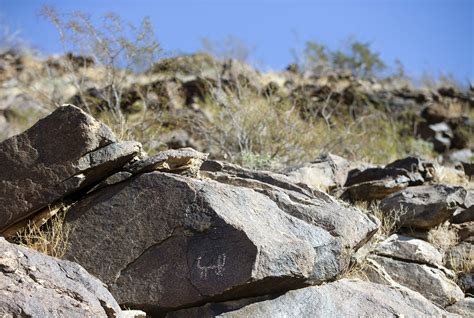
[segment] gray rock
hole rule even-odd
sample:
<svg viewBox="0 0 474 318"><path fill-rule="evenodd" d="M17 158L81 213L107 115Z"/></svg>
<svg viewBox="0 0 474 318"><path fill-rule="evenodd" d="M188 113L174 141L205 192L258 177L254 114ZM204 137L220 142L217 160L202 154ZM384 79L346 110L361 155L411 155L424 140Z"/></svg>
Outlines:
<svg viewBox="0 0 474 318"><path fill-rule="evenodd" d="M467 149L456 150L449 153L447 157L450 162L455 163L466 162L470 160L474 155L473 151L471 149L467 148Z"/></svg>
<svg viewBox="0 0 474 318"><path fill-rule="evenodd" d="M7 229L8 227L67 195L93 184L113 173L130 160L140 149L140 144L135 142L127 142L117 143L115 137L108 127L95 120L75 106L64 106L58 108L51 114L38 122L32 127L23 133L6 140L0 144L0 233Z"/></svg>
<svg viewBox="0 0 474 318"><path fill-rule="evenodd" d="M350 161L336 155L328 154L320 157L308 164L289 170L284 173L288 176L291 181L295 183L303 183L315 189L330 190L343 186L346 182L350 170L358 168L362 169L367 167L367 165Z"/></svg>
<svg viewBox="0 0 474 318"><path fill-rule="evenodd" d="M120 307L102 283L96 278L89 274L80 266L74 263L53 258L27 248L8 243L4 238L0 238L0 316L5 317L118 317L121 313Z"/></svg>
<svg viewBox="0 0 474 318"><path fill-rule="evenodd" d="M378 220L364 214L358 209L345 204L318 190L307 188L305 184L294 184L284 175L266 171L255 171L220 162L214 162L214 168L210 169L209 165L210 161L206 161L203 166L208 164L206 168L217 172L206 172L205 176L223 183L249 188L264 194L276 203L285 212L304 221L324 228L335 236L341 238L344 246L350 249L356 249L364 244L375 232L378 227Z"/></svg>
<svg viewBox="0 0 474 318"><path fill-rule="evenodd" d="M418 293L402 287L394 287L355 280L342 279L338 281L321 286L316 286L290 291L283 295L272 300L257 302L236 310L226 311L226 305L217 304L213 306L205 305L210 309L198 311L194 308L184 310L171 314L166 318L193 317L193 313L197 312L201 315L194 317L273 317L277 318L302 317L411 317L447 317L451 315L433 304Z"/></svg>
<svg viewBox="0 0 474 318"><path fill-rule="evenodd" d="M466 196L466 190L461 187L455 187L440 184L433 185L410 187L387 197L380 202L380 209L385 213L391 213L394 211L401 211L400 219L401 225L421 229L428 229L437 225L450 218L456 209L463 204Z"/></svg>
<svg viewBox="0 0 474 318"><path fill-rule="evenodd" d="M221 314L236 310L253 303L274 299L281 294L277 294L275 295L268 295L256 297L239 299L216 303L208 303L202 306L198 307L193 307L175 311L170 312L166 314L165 318L178 318L191 317L208 318L212 318L217 316Z"/></svg>
<svg viewBox="0 0 474 318"><path fill-rule="evenodd" d="M453 313L461 315L464 317L473 317L474 315L474 298L470 297L467 297L450 306L446 308L447 311Z"/></svg>
<svg viewBox="0 0 474 318"><path fill-rule="evenodd" d="M384 272L388 274L392 280L402 285L420 293L428 299L442 307L445 307L465 297L464 294L460 288L449 278L447 274L452 277L455 275L448 270L441 267L433 267L428 265L401 261L387 257L373 255L369 258L378 264L382 267Z"/></svg>
<svg viewBox="0 0 474 318"><path fill-rule="evenodd" d="M394 234L381 243L375 248L374 252L379 255L394 258L402 260L435 265L443 265L443 254L439 251L431 244L422 240L396 234Z"/></svg>
<svg viewBox="0 0 474 318"><path fill-rule="evenodd" d="M319 283L333 279L347 266L347 249L370 237L367 228L372 234L376 229L376 224L357 211L345 210L334 203L319 201L321 210L332 208L338 216L345 212L350 219L359 220L361 224L352 224L354 236L345 239L333 235L324 228L290 215L268 196L249 188L228 185L209 180L200 180L166 173L153 172L143 174L121 183L98 190L71 208L66 219L73 229L69 237L70 246L65 257L82 265L109 285L112 293L121 305L136 308L155 314L184 306L203 303L215 297L222 299L261 295L301 287L309 283Z"/></svg>
<svg viewBox="0 0 474 318"><path fill-rule="evenodd" d="M138 310L122 310L122 312L119 318L146 318L146 313L142 311Z"/></svg>

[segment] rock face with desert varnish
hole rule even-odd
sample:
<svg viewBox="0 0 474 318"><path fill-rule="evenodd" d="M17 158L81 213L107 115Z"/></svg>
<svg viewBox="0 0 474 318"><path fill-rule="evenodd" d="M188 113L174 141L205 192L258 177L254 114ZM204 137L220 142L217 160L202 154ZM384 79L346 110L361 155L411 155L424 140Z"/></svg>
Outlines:
<svg viewBox="0 0 474 318"><path fill-rule="evenodd" d="M41 120L25 132L0 143L0 233L13 224L44 208L67 195L88 186L110 174L125 164L140 151L141 145L136 142L117 142L116 138L109 128L91 117L75 106L63 106L55 110L52 114Z"/></svg>

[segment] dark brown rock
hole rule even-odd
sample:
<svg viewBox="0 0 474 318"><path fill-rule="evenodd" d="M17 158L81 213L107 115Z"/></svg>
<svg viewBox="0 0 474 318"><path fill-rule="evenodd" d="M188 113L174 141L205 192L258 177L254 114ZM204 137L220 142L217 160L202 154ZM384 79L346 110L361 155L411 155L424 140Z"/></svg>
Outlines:
<svg viewBox="0 0 474 318"><path fill-rule="evenodd" d="M469 317L473 315L474 313L474 298L470 297L467 297L450 306L446 308L447 311L451 313L459 314L463 317Z"/></svg>
<svg viewBox="0 0 474 318"><path fill-rule="evenodd" d="M0 233L8 227L67 195L93 184L116 171L140 151L140 144L135 142L126 142L118 143L110 129L74 106L62 106L23 133L4 141L0 145Z"/></svg>
<svg viewBox="0 0 474 318"><path fill-rule="evenodd" d="M347 187L341 195L340 198L344 200L355 201L369 201L380 200L384 198L393 193L397 192L406 188L409 184L409 178L402 176L395 179L390 179L369 181L360 183Z"/></svg>
<svg viewBox="0 0 474 318"><path fill-rule="evenodd" d="M398 213L401 225L421 229L428 229L437 225L450 218L456 209L460 207L464 202L466 195L466 190L461 187L455 187L440 184L434 185L411 187L396 193L392 194L381 201L380 208L384 213Z"/></svg>
<svg viewBox="0 0 474 318"><path fill-rule="evenodd" d="M170 174L152 172L143 174L121 183L98 190L74 206L68 213L66 221L73 229L69 239L70 245L65 257L79 263L107 283L120 304L133 308L139 308L151 313L158 313L186 306L205 303L211 300L247 297L267 294L334 279L347 265L348 248L361 244L376 230L376 224L358 211L341 208L334 202L312 198L321 204L318 209L331 211L342 220L343 216L359 221L349 234L334 236L315 220L307 221L289 214L267 195L247 187L227 185L210 180L201 180ZM298 201L294 201L296 211Z"/></svg>

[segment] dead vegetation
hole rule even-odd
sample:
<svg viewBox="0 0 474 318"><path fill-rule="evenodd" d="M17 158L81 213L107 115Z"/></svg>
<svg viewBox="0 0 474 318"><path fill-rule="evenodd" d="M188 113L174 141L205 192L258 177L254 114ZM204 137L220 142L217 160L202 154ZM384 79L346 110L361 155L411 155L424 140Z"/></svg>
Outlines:
<svg viewBox="0 0 474 318"><path fill-rule="evenodd" d="M68 236L71 228L63 223L68 207L61 206L50 213L49 218L37 220L31 220L18 230L15 235L8 239L16 243L33 249L50 256L61 258L66 252L68 245Z"/></svg>

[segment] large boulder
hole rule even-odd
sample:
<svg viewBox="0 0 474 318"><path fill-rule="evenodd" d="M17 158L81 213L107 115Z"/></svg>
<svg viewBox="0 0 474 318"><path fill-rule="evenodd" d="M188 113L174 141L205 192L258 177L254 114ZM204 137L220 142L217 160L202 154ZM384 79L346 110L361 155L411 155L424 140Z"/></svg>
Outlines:
<svg viewBox="0 0 474 318"><path fill-rule="evenodd" d="M436 185L428 185L424 186L410 187L390 195L381 201L380 208L385 214L389 214L398 213L401 225L418 229L429 229L437 225L450 218L456 209L464 204L466 194L466 190L461 187L457 187L438 184Z"/></svg>
<svg viewBox="0 0 474 318"><path fill-rule="evenodd" d="M291 178L281 174L265 171L255 171L227 163L215 161L207 161L202 165L201 174L223 183L249 188L262 193L275 202L285 212L311 224L325 228L333 235L342 239L345 246L351 249L360 247L370 238L378 226L379 221L370 216L362 214L360 210L336 200L331 196L300 183L294 184Z"/></svg>
<svg viewBox="0 0 474 318"><path fill-rule="evenodd" d="M371 255L369 260L376 263L378 267L382 269L382 273L389 276L389 280L382 276L378 277L371 275L369 280L379 283L385 283L392 284L391 280L399 284L418 292L439 306L445 307L463 298L465 293L450 279L455 275L447 269L440 266L434 266L426 264L410 262L406 262L401 260L383 256Z"/></svg>
<svg viewBox="0 0 474 318"><path fill-rule="evenodd" d="M116 171L137 154L140 150L140 144L135 142L118 142L109 128L74 106L64 106L58 108L51 114L38 122L32 127L23 133L6 140L0 144L0 233L5 231L8 227L71 193L87 187Z"/></svg>
<svg viewBox="0 0 474 318"><path fill-rule="evenodd" d="M336 204L317 199L322 210L330 208L338 215L347 214L347 218L358 222L351 224L353 230L344 236L338 235L321 225L291 215L268 195L247 187L230 185L210 180L202 180L159 172L152 172L139 175L127 181L100 189L78 203L69 211L66 220L73 230L69 236L70 247L64 256L82 265L109 285L112 293L120 303L127 307L143 309L149 313L155 314L186 306L201 304L211 300L237 298L268 294L334 279L347 266L349 250L369 238L378 225L357 210L344 209Z"/></svg>
<svg viewBox="0 0 474 318"><path fill-rule="evenodd" d="M118 317L121 313L120 307L102 283L96 278L89 274L80 266L71 262L53 258L27 248L8 243L4 238L0 238L0 316L5 317Z"/></svg>
<svg viewBox="0 0 474 318"><path fill-rule="evenodd" d="M273 317L277 318L298 317L411 317L447 317L451 315L433 304L417 292L401 287L393 287L355 280L342 279L338 281L321 286L316 286L290 291L279 297L272 300L258 301L249 305L224 303L210 304L200 307L182 310L168 314L166 318L195 317L232 317L236 318L245 317Z"/></svg>

